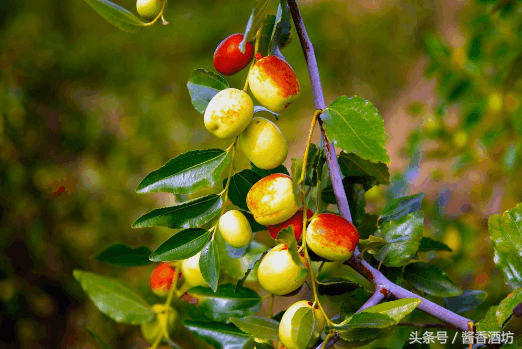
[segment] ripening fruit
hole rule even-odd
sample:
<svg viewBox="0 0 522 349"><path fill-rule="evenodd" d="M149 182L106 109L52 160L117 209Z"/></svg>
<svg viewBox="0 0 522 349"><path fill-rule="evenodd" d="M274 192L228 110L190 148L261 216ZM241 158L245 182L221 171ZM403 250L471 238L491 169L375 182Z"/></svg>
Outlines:
<svg viewBox="0 0 522 349"><path fill-rule="evenodd" d="M242 53L239 48L239 44L243 39L243 34L238 33L230 36L223 40L217 47L214 53L213 60L215 69L220 73L228 76L236 73L246 67L253 58L254 51L254 47L249 41L245 45L245 53Z"/></svg>
<svg viewBox="0 0 522 349"><path fill-rule="evenodd" d="M299 209L291 218L279 224L273 225L267 227L269 232L273 239L276 239L278 233L283 229L289 226L292 226L294 233L296 241L299 241L301 237L303 229L303 209ZM312 217L313 213L309 210L307 210L307 218Z"/></svg>
<svg viewBox="0 0 522 349"><path fill-rule="evenodd" d="M237 210L231 210L222 215L219 220L219 230L223 238L227 243L233 247L238 248L244 247L251 241L253 234L251 227L247 219L244 214Z"/></svg>
<svg viewBox="0 0 522 349"><path fill-rule="evenodd" d="M288 153L288 147L284 136L280 130L273 122L261 117L254 117L246 129L241 134L238 141L240 149L253 164L259 168L267 170L273 169L282 164L286 158Z"/></svg>
<svg viewBox="0 0 522 349"><path fill-rule="evenodd" d="M232 138L240 134L248 125L252 119L254 112L254 108L252 100L246 92L233 88L228 88L221 91L212 98L205 111L204 118L204 123L207 130L217 137L224 139Z"/></svg>
<svg viewBox="0 0 522 349"><path fill-rule="evenodd" d="M195 255L189 258L182 261L181 268L182 273L186 282L192 287L197 286L207 286L207 283L203 277L199 266L199 262L201 251Z"/></svg>
<svg viewBox="0 0 522 349"><path fill-rule="evenodd" d="M298 80L295 73L290 65L283 60L275 56L267 56L258 60L251 69L248 78L249 86L254 96L263 106L272 111L278 113L285 110L290 104L299 98L300 92L300 88Z"/></svg>
<svg viewBox="0 0 522 349"><path fill-rule="evenodd" d="M307 309L312 309L313 304L314 303L304 300L303 301L299 301L290 306L284 314L279 325L279 337L281 341L287 349L307 349L314 345L325 327L325 318L321 311L317 305L313 308L313 312L315 316L316 328L308 343L304 347L299 345L297 337L298 335L298 329L292 324L293 316L302 317Z"/></svg>
<svg viewBox="0 0 522 349"><path fill-rule="evenodd" d="M285 295L297 289L302 286L306 279L308 274L307 263L304 257L300 255L302 265L299 265L294 262L286 244L279 244L271 249L263 258L260 262L257 275L260 285L269 292L278 295Z"/></svg>
<svg viewBox="0 0 522 349"><path fill-rule="evenodd" d="M254 184L247 194L246 203L255 220L260 224L265 225L273 225L281 223L293 216L297 212L298 208L293 192L293 187L292 180L289 176L278 173L263 178Z"/></svg>
<svg viewBox="0 0 522 349"><path fill-rule="evenodd" d="M151 344L155 342L157 338L160 334L165 325L170 336L174 332L176 324L178 317L178 313L173 307L162 304L155 304L152 306L152 310L155 314L155 317L152 321L141 324L140 328L144 339ZM162 341L164 344L165 342L163 339Z"/></svg>
<svg viewBox="0 0 522 349"><path fill-rule="evenodd" d="M173 282L174 277L176 273L176 269L170 265L166 263L162 263L153 270L150 279L150 286L152 291L157 295L161 297L166 297L171 286ZM177 277L179 281L181 277L181 272L179 272Z"/></svg>
<svg viewBox="0 0 522 349"><path fill-rule="evenodd" d="M137 0L136 6L138 14L145 19L152 20L156 18L160 13L164 3L164 0Z"/></svg>
<svg viewBox="0 0 522 349"><path fill-rule="evenodd" d="M306 231L306 242L308 246L314 253L323 258L330 261L344 261L350 258L359 240L359 235L355 227L345 219L338 215L326 213L322 213L314 217L309 224Z"/></svg>

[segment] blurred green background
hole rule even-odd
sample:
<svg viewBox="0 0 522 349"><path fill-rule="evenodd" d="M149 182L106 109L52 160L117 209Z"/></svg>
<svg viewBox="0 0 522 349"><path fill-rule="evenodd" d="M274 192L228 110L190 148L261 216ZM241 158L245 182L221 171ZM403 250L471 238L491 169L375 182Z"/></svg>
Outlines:
<svg viewBox="0 0 522 349"><path fill-rule="evenodd" d="M214 49L227 35L243 31L251 9L251 1L170 1L166 16L169 26L157 24L134 35L122 32L107 23L83 1L30 0L0 1L0 247L0 310L0 348L96 348L85 329L92 329L116 348L146 348L135 327L116 324L99 312L71 276L76 268L117 276L136 286L151 303L155 299L148 287L148 278L153 266L127 269L104 265L92 257L114 242L155 248L172 234L165 228L134 230L129 227L138 216L156 207L175 202L169 195L138 195L133 192L142 177L175 156L194 148L225 147L227 143L213 138L204 128L202 116L192 108L186 84L192 70L199 67L211 70ZM340 95L360 95L373 102L385 117L394 183L390 188L376 188L368 193L369 211L379 212L389 197L426 191L426 210L430 218L425 232L452 246L455 262L447 271L462 289L485 289L490 296L480 308L464 314L476 320L510 292L491 260L493 252L487 233L487 217L522 202L522 183L516 178L521 161L522 114L520 110L521 20L520 1L359 0L355 1L302 1L302 14L315 47L327 102ZM301 156L313 108L306 67L295 33L293 42L283 52L296 71L302 86L301 100L280 118L279 124L289 143L291 157ZM245 70L230 78L231 86L244 86ZM121 0L116 2L135 13L134 0ZM447 260L448 252L439 255ZM512 327L522 326L518 320Z"/></svg>

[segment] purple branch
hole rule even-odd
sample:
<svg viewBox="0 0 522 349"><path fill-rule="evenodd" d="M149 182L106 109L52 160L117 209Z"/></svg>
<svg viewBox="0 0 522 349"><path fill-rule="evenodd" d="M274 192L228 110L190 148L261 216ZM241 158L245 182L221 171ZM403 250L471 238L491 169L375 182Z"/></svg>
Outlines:
<svg viewBox="0 0 522 349"><path fill-rule="evenodd" d="M345 264L350 266L375 285L379 290L378 294L382 294L381 300L385 297L394 298L417 298L422 301L417 308L441 320L455 328L463 331L467 331L470 320L452 312L430 301L391 282L379 271L374 268L360 256L359 250L357 248L353 255ZM287 0L290 10L297 31L307 64L314 100L315 108L322 110L326 108L324 96L313 46L307 34L306 29L297 4L296 0ZM345 191L343 186L335 149L328 139L324 131L321 119L319 117L319 123L321 130L322 137L325 147L328 165L338 208L341 215L346 219L352 222L350 211ZM374 295L367 303L376 301L381 295ZM335 342L330 345L330 340L324 348L330 348Z"/></svg>
<svg viewBox="0 0 522 349"><path fill-rule="evenodd" d="M377 286L373 294L361 307L356 313L358 313L366 309L376 305L380 303L385 297L386 293L386 291L381 285L377 285Z"/></svg>

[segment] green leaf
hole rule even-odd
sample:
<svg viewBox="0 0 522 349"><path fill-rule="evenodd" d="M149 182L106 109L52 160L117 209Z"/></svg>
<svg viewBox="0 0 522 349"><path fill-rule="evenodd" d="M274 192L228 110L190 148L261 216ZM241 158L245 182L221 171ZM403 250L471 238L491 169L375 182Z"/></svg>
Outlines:
<svg viewBox="0 0 522 349"><path fill-rule="evenodd" d="M261 306L261 297L255 291L245 287L241 287L236 292L234 284L224 284L218 286L216 293L208 288L200 286L194 287L187 291L188 296L192 298L192 302L207 316L216 321L224 322L228 322L230 317L243 317L249 315L253 315L258 312Z"/></svg>
<svg viewBox="0 0 522 349"><path fill-rule="evenodd" d="M200 257L199 264L200 269L203 277L208 284L215 293L218 285L219 278L220 264L218 248L215 240L210 240L203 249Z"/></svg>
<svg viewBox="0 0 522 349"><path fill-rule="evenodd" d="M258 223L257 222L249 211L239 210L240 212L244 214L248 221L253 232L266 231L268 228L265 226Z"/></svg>
<svg viewBox="0 0 522 349"><path fill-rule="evenodd" d="M450 252L453 250L446 245L446 244L432 239L428 237L422 237L419 247L418 251L420 252L433 251L446 251Z"/></svg>
<svg viewBox="0 0 522 349"><path fill-rule="evenodd" d="M304 267L298 252L297 243L293 229L292 224L278 232L276 239L276 244L285 244L288 246L288 250L293 260L296 265Z"/></svg>
<svg viewBox="0 0 522 349"><path fill-rule="evenodd" d="M195 109L202 114L204 113L211 99L222 90L229 88L229 84L228 81L219 75L201 68L199 68L194 70L189 79L187 86L191 97L191 101Z"/></svg>
<svg viewBox="0 0 522 349"><path fill-rule="evenodd" d="M261 26L261 30L259 40L259 46L258 51L261 55L265 56L269 55L270 45L275 24L276 19L276 15L267 15Z"/></svg>
<svg viewBox="0 0 522 349"><path fill-rule="evenodd" d="M418 249L422 237L424 218L422 212L415 212L402 217L397 220L388 221L384 222L376 234L377 237L382 237L387 244L381 248L375 258L380 261L385 265L389 267L397 267L406 265L415 255Z"/></svg>
<svg viewBox="0 0 522 349"><path fill-rule="evenodd" d="M515 337L512 344L503 345L502 348L503 349L522 349L522 336L517 336L519 337Z"/></svg>
<svg viewBox="0 0 522 349"><path fill-rule="evenodd" d="M482 304L487 297L487 293L485 291L477 290L465 290L462 295L454 297L445 298L445 306L447 309L456 313L462 313L469 310L476 308L478 305Z"/></svg>
<svg viewBox="0 0 522 349"><path fill-rule="evenodd" d="M316 333L317 335L318 330L317 325L315 319L315 315L312 308L308 307L302 307L297 310L294 314L291 321L292 330L291 332L292 342L295 343L297 348L308 348L314 343L317 338Z"/></svg>
<svg viewBox="0 0 522 349"><path fill-rule="evenodd" d="M251 167L252 171L256 173L263 178L272 174L280 173L283 174L290 175L288 171L284 165L281 165L273 169L269 170L261 169L257 167L252 163L251 162Z"/></svg>
<svg viewBox="0 0 522 349"><path fill-rule="evenodd" d="M249 169L244 170L239 172L232 176L230 184L229 191L228 195L233 204L239 207L244 210L248 210L246 202L246 197L251 187L258 181L263 178L260 175ZM226 184L226 180L223 181L223 188Z"/></svg>
<svg viewBox="0 0 522 349"><path fill-rule="evenodd" d="M157 226L161 226L174 229L191 228L197 227L208 222L218 215L221 209L223 203L221 197L215 194L211 194L200 198L195 199L173 206L153 210L139 218L133 223L132 228L139 228Z"/></svg>
<svg viewBox="0 0 522 349"><path fill-rule="evenodd" d="M330 104L330 106L321 114L321 118L324 122L324 128L327 135L334 145L342 148L345 152L357 154L360 158L375 162L390 163L390 159L385 149L386 137L383 119L376 108L368 101L360 97L356 96L349 98L345 96L340 96Z"/></svg>
<svg viewBox="0 0 522 349"><path fill-rule="evenodd" d="M422 302L421 299L415 298L405 298L397 300L394 301L381 303L371 307L364 310L363 313L384 314L388 316L398 323L407 315L409 314Z"/></svg>
<svg viewBox="0 0 522 349"><path fill-rule="evenodd" d="M378 338L383 338L388 336L392 333L393 327L388 327L383 329L369 328L359 328L347 330L337 331L341 339L349 342L360 343L360 345L356 345L353 347L357 347L365 345Z"/></svg>
<svg viewBox="0 0 522 349"><path fill-rule="evenodd" d="M381 221L395 220L406 215L410 213L416 212L420 210L422 201L425 193L420 193L415 195L397 198L392 200L386 205L381 214Z"/></svg>
<svg viewBox="0 0 522 349"><path fill-rule="evenodd" d="M211 236L211 233L205 229L199 228L189 228L174 235L162 244L150 255L149 260L156 262L167 262L187 259L195 255L202 250L209 240Z"/></svg>
<svg viewBox="0 0 522 349"><path fill-rule="evenodd" d="M88 329L87 330L92 337L99 343L102 348L103 349L112 349L102 338L95 333Z"/></svg>
<svg viewBox="0 0 522 349"><path fill-rule="evenodd" d="M217 349L253 349L254 342L249 335L244 333L235 326L231 324L225 324L218 322L197 321L185 320L183 324L189 330L213 346Z"/></svg>
<svg viewBox="0 0 522 349"><path fill-rule="evenodd" d="M146 265L150 263L149 258L151 251L148 247L141 246L143 247L132 248L122 244L116 243L108 247L102 252L95 257L95 258L104 262L121 266L127 267L132 266L141 266Z"/></svg>
<svg viewBox="0 0 522 349"><path fill-rule="evenodd" d="M275 20L275 27L274 27L269 48L269 53L272 54L276 52L279 48L283 48L290 42L291 24L291 14L289 8L286 3L286 1L281 0L279 4Z"/></svg>
<svg viewBox="0 0 522 349"><path fill-rule="evenodd" d="M331 296L344 294L353 290L362 287L357 283L349 280L338 278L327 278L320 280L322 281L317 280L318 292L321 296L325 294Z"/></svg>
<svg viewBox="0 0 522 349"><path fill-rule="evenodd" d="M387 242L381 237L370 235L367 239L363 239L359 240L358 246L361 253L367 252L373 255L377 254L380 250L381 247L387 244Z"/></svg>
<svg viewBox="0 0 522 349"><path fill-rule="evenodd" d="M243 54L245 51L245 46L246 42L252 41L255 37L258 30L262 24L264 20L268 10L271 0L255 0L254 6L245 29L244 37L242 41L238 47Z"/></svg>
<svg viewBox="0 0 522 349"><path fill-rule="evenodd" d="M344 319L356 313L366 302L371 294L362 288L357 289L352 291L345 296L345 298L341 304L340 308L341 318Z"/></svg>
<svg viewBox="0 0 522 349"><path fill-rule="evenodd" d="M361 158L355 154L343 152L340 153L338 161L340 169L343 175L347 177L365 177L367 176L373 178L377 184L390 184L390 176L388 166L381 162L375 163Z"/></svg>
<svg viewBox="0 0 522 349"><path fill-rule="evenodd" d="M96 306L100 311L112 319L117 322L133 325L138 325L152 320L154 316L150 306L143 298L127 285L116 279L105 277L94 273L78 270L74 270L73 275Z"/></svg>
<svg viewBox="0 0 522 349"><path fill-rule="evenodd" d="M248 316L241 318L231 318L230 321L235 324L238 328L256 338L268 341L275 341L279 340L279 322L265 317L257 316Z"/></svg>
<svg viewBox="0 0 522 349"><path fill-rule="evenodd" d="M107 0L85 0L85 2L110 23L120 30L131 33L136 33L140 31L145 23L138 18L126 9Z"/></svg>
<svg viewBox="0 0 522 349"><path fill-rule="evenodd" d="M220 149L207 149L201 150L189 151L169 161L159 169L150 173L141 181L136 190L137 193L167 192L175 194L192 194L202 189L213 187L217 182L223 171L230 164L230 158L228 153Z"/></svg>
<svg viewBox="0 0 522 349"><path fill-rule="evenodd" d="M239 261L239 268L236 268L236 270L243 273L243 274L240 278L236 284L236 290L239 290L252 272L257 273L256 265L260 262L267 252L267 246L258 243L254 241L252 241L248 249L243 257ZM252 280L257 280L257 275L254 275Z"/></svg>
<svg viewBox="0 0 522 349"><path fill-rule="evenodd" d="M348 330L358 328L384 328L395 325L397 322L392 318L386 314L382 313L375 313L361 312L350 316L347 320L343 321L343 325L337 328L339 330Z"/></svg>
<svg viewBox="0 0 522 349"><path fill-rule="evenodd" d="M433 265L422 263L415 263L407 265L403 277L413 285L414 287L431 295L439 297L453 297L461 295L462 291L458 288L443 270Z"/></svg>
<svg viewBox="0 0 522 349"><path fill-rule="evenodd" d="M522 301L522 287L510 293L504 300L502 300L498 306L491 307L488 311L484 319L479 322L477 326L477 331L500 331L504 329L509 323L513 315L513 311L517 305L519 305Z"/></svg>
<svg viewBox="0 0 522 349"><path fill-rule="evenodd" d="M496 265L500 270L506 283L513 288L522 288L522 204L518 204L515 208L504 212L503 215L494 215L490 216L488 222L489 232L494 248L494 260Z"/></svg>

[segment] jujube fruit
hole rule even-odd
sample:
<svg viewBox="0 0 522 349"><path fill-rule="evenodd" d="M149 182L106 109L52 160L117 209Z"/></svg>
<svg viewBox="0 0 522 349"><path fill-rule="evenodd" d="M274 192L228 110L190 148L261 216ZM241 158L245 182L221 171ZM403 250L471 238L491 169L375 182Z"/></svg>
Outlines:
<svg viewBox="0 0 522 349"><path fill-rule="evenodd" d="M270 225L267 227L269 232L273 239L276 239L278 234L281 230L290 226L293 228L294 234L296 241L299 241L302 235L303 229L303 209L299 209L291 218L281 223L274 225ZM313 216L313 212L307 209L307 219Z"/></svg>
<svg viewBox="0 0 522 349"><path fill-rule="evenodd" d="M245 47L245 52L243 53L239 50L239 45L243 39L243 34L237 34L231 35L222 41L217 47L214 53L213 60L215 69L220 73L227 76L235 74L247 66L252 59L254 54L254 47L250 42L246 42Z"/></svg>
<svg viewBox="0 0 522 349"><path fill-rule="evenodd" d="M249 86L254 96L263 106L272 111L278 113L284 111L293 102L299 98L300 94L300 86L296 74L290 65L283 60L275 56L267 56L263 58L256 56L259 60L255 63L250 71L248 78Z"/></svg>
<svg viewBox="0 0 522 349"><path fill-rule="evenodd" d="M299 288L305 281L308 274L307 263L304 257L300 254L301 265L295 263L288 249L288 245L284 244L279 244L271 249L263 258L260 263L257 274L260 285L269 292L278 295L285 295Z"/></svg>
<svg viewBox="0 0 522 349"><path fill-rule="evenodd" d="M261 117L254 117L248 126L239 136L238 144L241 150L252 163L259 168L267 170L274 169L283 163L287 157L288 151L287 143L281 131L273 122Z"/></svg>
<svg viewBox="0 0 522 349"><path fill-rule="evenodd" d="M172 285L174 278L176 274L176 269L170 265L166 263L162 263L156 267L151 274L150 279L150 286L152 291L157 295L161 297L167 296L168 292ZM181 272L178 272L177 280L181 279Z"/></svg>
<svg viewBox="0 0 522 349"><path fill-rule="evenodd" d="M246 203L255 220L260 224L265 225L273 225L281 223L293 216L297 212L298 208L297 203L294 196L292 179L286 175L278 173L264 177L254 184L247 194Z"/></svg>
<svg viewBox="0 0 522 349"><path fill-rule="evenodd" d="M138 14L145 19L152 20L156 18L160 13L164 3L164 0L137 0L136 6Z"/></svg>
<svg viewBox="0 0 522 349"><path fill-rule="evenodd" d="M201 251L195 255L189 258L182 261L181 266L182 273L187 284L193 287L196 286L207 286L207 283L203 277L199 266L199 262Z"/></svg>
<svg viewBox="0 0 522 349"><path fill-rule="evenodd" d="M244 214L237 210L228 211L220 217L218 225L220 231L223 238L227 243L233 247L238 248L244 247L251 241L253 234L251 227L247 219Z"/></svg>
<svg viewBox="0 0 522 349"><path fill-rule="evenodd" d="M288 308L281 319L279 327L279 337L281 341L287 349L307 349L314 345L325 327L325 318L318 306L312 307L314 303L304 300L295 303ZM299 346L297 338L298 333L297 328L294 327L292 323L294 316L303 316L307 308L313 310L315 321L315 325L313 333L305 347Z"/></svg>
<svg viewBox="0 0 522 349"><path fill-rule="evenodd" d="M204 118L204 123L207 130L217 137L223 139L227 139L232 138L240 134L248 125L252 119L254 112L254 107L251 97L244 91L233 88L228 88L221 91L214 96L209 103L205 111Z"/></svg>
<svg viewBox="0 0 522 349"><path fill-rule="evenodd" d="M314 217L310 222L306 231L306 244L314 253L323 258L330 261L345 261L351 257L359 240L359 235L355 227L350 222L338 215L326 213L322 213Z"/></svg>

